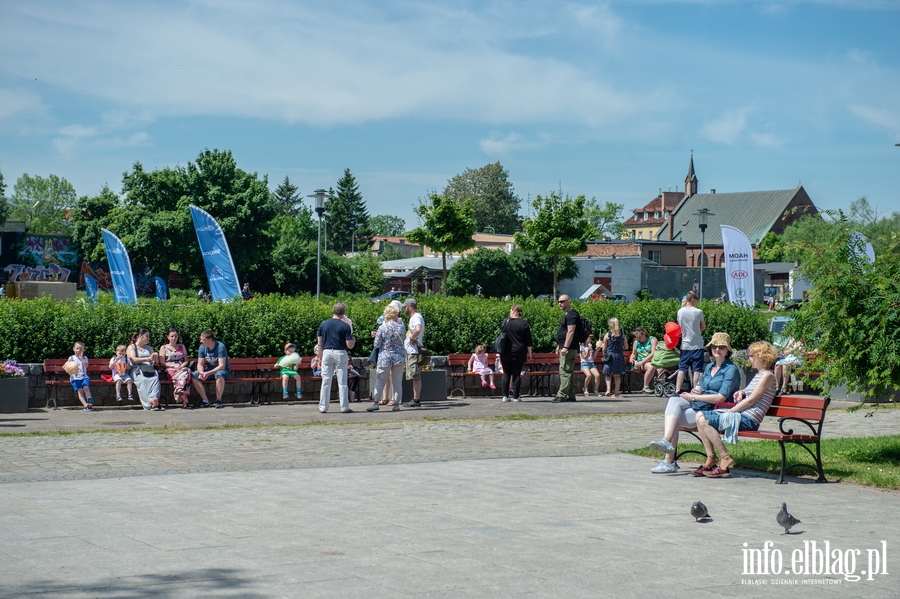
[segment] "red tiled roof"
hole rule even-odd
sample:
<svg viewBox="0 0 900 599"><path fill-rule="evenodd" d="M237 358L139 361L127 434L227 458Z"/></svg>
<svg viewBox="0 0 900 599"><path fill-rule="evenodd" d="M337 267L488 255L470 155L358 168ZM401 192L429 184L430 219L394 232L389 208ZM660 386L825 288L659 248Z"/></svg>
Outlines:
<svg viewBox="0 0 900 599"><path fill-rule="evenodd" d="M620 243L612 244L598 244L588 244L587 252L577 255L580 256L608 257L630 257L641 256L641 246L638 244Z"/></svg>

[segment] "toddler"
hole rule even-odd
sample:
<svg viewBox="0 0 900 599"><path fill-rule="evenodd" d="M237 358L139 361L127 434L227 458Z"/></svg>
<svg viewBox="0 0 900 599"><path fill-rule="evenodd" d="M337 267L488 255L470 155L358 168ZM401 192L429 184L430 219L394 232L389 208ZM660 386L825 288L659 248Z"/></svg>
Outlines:
<svg viewBox="0 0 900 599"><path fill-rule="evenodd" d="M121 393L122 383L126 382L128 396L127 397L129 401L134 401L133 394L133 381L130 374L132 366L132 362L126 355L126 345L118 345L115 350L115 355L110 359L109 366L112 372L112 378L116 384L116 393L117 401L121 402L122 398Z"/></svg>
<svg viewBox="0 0 900 599"><path fill-rule="evenodd" d="M481 375L482 387L488 387L488 377L490 380L490 388L495 389L493 370L487 365L488 357L485 344L478 344L468 362L468 371Z"/></svg>
<svg viewBox="0 0 900 599"><path fill-rule="evenodd" d="M70 376L70 382L83 406L84 411L89 412L93 412L93 399L90 391L88 374L87 370L89 361L87 356L84 355L85 346L83 342L77 341L73 347L73 354L67 360L75 365L70 367L71 373L68 369Z"/></svg>
<svg viewBox="0 0 900 599"><path fill-rule="evenodd" d="M301 365L302 359L296 351L296 345L293 343L287 343L284 347L284 356L278 360L274 367L280 368L283 390L283 400L289 399L288 387L290 378L293 377L296 382L296 399L302 399L301 376L297 371Z"/></svg>
<svg viewBox="0 0 900 599"><path fill-rule="evenodd" d="M319 348L318 344L314 346L313 355L310 366L313 372L313 376L321 376L321 368L318 362L318 354Z"/></svg>

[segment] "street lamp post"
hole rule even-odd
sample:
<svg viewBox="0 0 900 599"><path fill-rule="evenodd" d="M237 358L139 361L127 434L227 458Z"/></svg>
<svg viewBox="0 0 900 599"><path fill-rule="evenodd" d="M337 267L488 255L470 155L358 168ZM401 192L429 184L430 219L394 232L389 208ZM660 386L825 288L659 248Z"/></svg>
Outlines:
<svg viewBox="0 0 900 599"><path fill-rule="evenodd" d="M705 257L705 232L708 225L708 216L714 216L707 207L698 210L694 215L698 216L698 222L701 234L700 270L699 293L699 299L702 300L703 296L703 277Z"/></svg>
<svg viewBox="0 0 900 599"><path fill-rule="evenodd" d="M306 197L315 198L316 203L315 210L319 218L318 231L317 257L316 297L318 302L320 296L321 268L321 255L322 233L322 217L325 210L324 205L324 199L334 197L326 193L324 189L316 189L312 195Z"/></svg>

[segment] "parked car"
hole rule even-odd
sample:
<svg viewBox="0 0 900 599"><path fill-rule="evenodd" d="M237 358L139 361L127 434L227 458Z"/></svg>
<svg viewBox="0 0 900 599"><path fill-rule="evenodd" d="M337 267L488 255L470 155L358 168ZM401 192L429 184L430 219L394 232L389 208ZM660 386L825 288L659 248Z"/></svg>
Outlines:
<svg viewBox="0 0 900 599"><path fill-rule="evenodd" d="M769 320L769 331L773 334L774 344L778 347L782 347L787 339L781 334L786 325L794 320L794 318L790 316L776 316Z"/></svg>
<svg viewBox="0 0 900 599"><path fill-rule="evenodd" d="M373 302L389 301L393 300L404 301L412 293L404 291L392 291L384 293L382 295L369 299Z"/></svg>

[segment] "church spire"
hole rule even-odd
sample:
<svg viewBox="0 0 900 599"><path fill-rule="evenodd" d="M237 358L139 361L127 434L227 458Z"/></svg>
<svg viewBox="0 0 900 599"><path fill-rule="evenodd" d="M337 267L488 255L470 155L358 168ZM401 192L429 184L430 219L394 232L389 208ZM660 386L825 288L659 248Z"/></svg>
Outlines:
<svg viewBox="0 0 900 599"><path fill-rule="evenodd" d="M693 158L693 152L691 149L691 154L689 168L685 181L685 197L690 197L696 194L698 190L698 179L695 173Z"/></svg>

